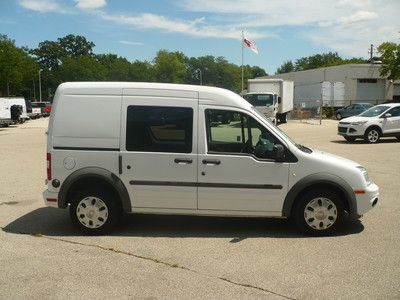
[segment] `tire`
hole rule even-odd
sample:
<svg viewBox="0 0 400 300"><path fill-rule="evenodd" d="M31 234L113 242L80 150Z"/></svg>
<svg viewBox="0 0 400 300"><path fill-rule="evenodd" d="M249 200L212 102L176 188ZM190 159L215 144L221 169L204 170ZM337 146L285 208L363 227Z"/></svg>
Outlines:
<svg viewBox="0 0 400 300"><path fill-rule="evenodd" d="M343 119L342 118L342 115L339 113L336 114L336 119L339 120Z"/></svg>
<svg viewBox="0 0 400 300"><path fill-rule="evenodd" d="M365 142L373 144L374 143L378 143L380 138L381 134L380 130L376 127L373 127L366 130L364 137Z"/></svg>
<svg viewBox="0 0 400 300"><path fill-rule="evenodd" d="M89 235L100 235L108 233L115 227L120 220L122 215L122 209L119 200L114 198L112 194L106 190L86 189L88 190L76 192L73 197L69 210L72 223L82 232Z"/></svg>
<svg viewBox="0 0 400 300"><path fill-rule="evenodd" d="M307 191L300 199L295 207L292 216L299 231L306 235L319 236L329 235L336 231L341 225L345 216L343 204L339 196L334 191L319 189Z"/></svg>
<svg viewBox="0 0 400 300"><path fill-rule="evenodd" d="M346 136L344 137L347 142L354 142L356 139L357 138L351 137Z"/></svg>
<svg viewBox="0 0 400 300"><path fill-rule="evenodd" d="M288 122L288 115L289 114L285 113L281 115L280 115L279 119L281 124L286 123Z"/></svg>

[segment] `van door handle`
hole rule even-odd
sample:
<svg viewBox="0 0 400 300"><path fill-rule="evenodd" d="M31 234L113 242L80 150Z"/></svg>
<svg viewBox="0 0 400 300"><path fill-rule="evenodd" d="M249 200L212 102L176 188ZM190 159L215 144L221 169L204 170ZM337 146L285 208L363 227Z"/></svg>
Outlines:
<svg viewBox="0 0 400 300"><path fill-rule="evenodd" d="M175 163L180 164L190 164L194 161L192 159L184 158L175 158L174 161Z"/></svg>
<svg viewBox="0 0 400 300"><path fill-rule="evenodd" d="M202 163L206 165L220 165L221 163L221 161L216 159L206 159L202 160Z"/></svg>

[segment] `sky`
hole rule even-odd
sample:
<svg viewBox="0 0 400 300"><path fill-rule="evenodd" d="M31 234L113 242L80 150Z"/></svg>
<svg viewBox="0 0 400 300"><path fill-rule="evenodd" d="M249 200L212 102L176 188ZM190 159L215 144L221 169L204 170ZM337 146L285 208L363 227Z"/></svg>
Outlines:
<svg viewBox="0 0 400 300"><path fill-rule="evenodd" d="M138 60L152 61L159 50L180 51L191 58L208 55L225 57L228 61L240 65L242 60L241 41L241 32L258 46L258 55L247 48L244 49L244 64L261 66L271 75L284 61L335 50L343 57L369 57L368 51L371 43L377 46L382 42L389 41L400 43L400 0L242 0L124 0L0 0L0 34L5 34L16 41L17 46L36 48L42 40L55 40L68 34L82 35L95 44L94 53L112 53L125 57L131 61Z"/></svg>

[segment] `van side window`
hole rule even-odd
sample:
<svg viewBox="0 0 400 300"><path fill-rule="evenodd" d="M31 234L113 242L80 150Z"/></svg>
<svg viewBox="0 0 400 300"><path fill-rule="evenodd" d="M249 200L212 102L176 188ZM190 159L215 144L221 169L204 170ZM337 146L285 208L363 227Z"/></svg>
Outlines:
<svg viewBox="0 0 400 300"><path fill-rule="evenodd" d="M243 113L225 110L206 109L206 123L208 152L214 152L230 154L237 154L237 153L254 155L259 158L266 159L273 159L275 150L274 145L281 143L263 126L251 117Z"/></svg>
<svg viewBox="0 0 400 300"><path fill-rule="evenodd" d="M128 151L162 152L183 153L188 153L192 152L193 120L193 109L185 107L171 107L149 106L129 106L127 109L126 147Z"/></svg>

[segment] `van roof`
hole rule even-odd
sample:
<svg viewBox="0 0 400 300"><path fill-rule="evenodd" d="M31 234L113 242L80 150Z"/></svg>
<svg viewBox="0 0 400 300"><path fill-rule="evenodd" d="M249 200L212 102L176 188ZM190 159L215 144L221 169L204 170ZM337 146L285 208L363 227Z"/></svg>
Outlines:
<svg viewBox="0 0 400 300"><path fill-rule="evenodd" d="M60 95L132 95L155 96L160 96L165 95L170 97L191 98L199 98L199 104L220 105L226 105L248 109L252 106L239 95L231 91L224 89L215 87L195 85L160 83L138 82L67 82L61 84L56 91Z"/></svg>

